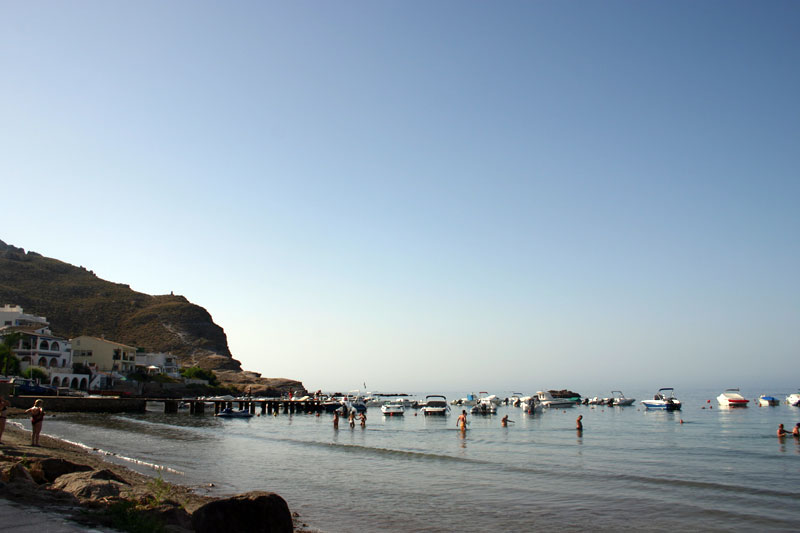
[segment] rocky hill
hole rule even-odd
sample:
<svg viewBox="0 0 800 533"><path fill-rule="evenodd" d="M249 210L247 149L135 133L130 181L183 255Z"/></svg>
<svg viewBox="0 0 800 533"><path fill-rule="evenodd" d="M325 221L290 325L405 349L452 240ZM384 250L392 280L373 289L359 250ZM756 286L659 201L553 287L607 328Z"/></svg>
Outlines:
<svg viewBox="0 0 800 533"><path fill-rule="evenodd" d="M296 390L303 388L299 382L290 380L267 380L254 373L241 373L241 363L232 357L224 330L214 322L210 314L203 308L190 302L184 296L164 295L154 296L134 291L128 285L115 283L98 278L92 271L7 244L0 240L0 304L20 304L26 312L47 318L54 333L67 338L83 335L97 336L156 352L171 352L178 355L183 366L196 366L221 372L228 382L252 385L255 390L262 380L275 388L292 387Z"/></svg>

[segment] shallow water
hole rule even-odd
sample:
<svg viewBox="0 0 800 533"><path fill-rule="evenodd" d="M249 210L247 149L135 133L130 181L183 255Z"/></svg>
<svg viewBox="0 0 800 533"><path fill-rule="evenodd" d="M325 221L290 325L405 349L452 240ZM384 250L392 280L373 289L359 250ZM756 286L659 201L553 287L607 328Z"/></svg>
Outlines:
<svg viewBox="0 0 800 533"><path fill-rule="evenodd" d="M332 428L332 415L284 415L225 420L206 415L148 413L143 415L62 415L46 421L45 433L140 461L169 467L165 479L188 485L214 484L210 494L221 495L254 490L271 490L282 495L307 524L328 532L431 531L528 531L536 527L563 530L797 530L800 519L800 493L796 490L800 468L800 441L791 437L779 440L774 434L779 422L790 428L800 420L800 409L786 406L721 410L714 399L718 392L675 392L685 402L682 412L649 412L637 406L616 408L581 406L529 416L512 407L501 407L495 416L470 416L470 428L464 437L455 427L456 410L446 419L419 416L383 417L378 408L369 408L367 428L350 429L343 419L338 432ZM109 455L110 459L152 475L153 469ZM577 415L583 415L584 431L579 437L574 428ZM515 423L500 428L500 419L506 412ZM653 393L630 394L641 399Z"/></svg>

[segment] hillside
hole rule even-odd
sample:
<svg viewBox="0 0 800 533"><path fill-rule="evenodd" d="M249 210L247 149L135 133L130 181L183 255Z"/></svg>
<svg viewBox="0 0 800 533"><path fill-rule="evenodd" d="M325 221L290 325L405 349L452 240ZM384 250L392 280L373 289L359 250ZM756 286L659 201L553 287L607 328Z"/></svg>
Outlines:
<svg viewBox="0 0 800 533"><path fill-rule="evenodd" d="M171 352L179 356L183 364L195 364L212 369L241 370L240 362L232 358L224 330L214 322L211 316L205 309L190 302L182 296L162 295L154 296L134 291L128 285L113 283L99 278L91 271L9 245L0 240L0 304L19 304L26 312L47 317L55 334L69 338L81 335L104 336L109 339L157 352Z"/></svg>

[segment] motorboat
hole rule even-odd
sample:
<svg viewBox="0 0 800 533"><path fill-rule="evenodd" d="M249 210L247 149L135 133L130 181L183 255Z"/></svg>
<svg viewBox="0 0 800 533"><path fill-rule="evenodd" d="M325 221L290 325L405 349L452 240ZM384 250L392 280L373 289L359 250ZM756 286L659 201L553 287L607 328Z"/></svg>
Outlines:
<svg viewBox="0 0 800 533"><path fill-rule="evenodd" d="M426 396L424 405L419 410L426 416L443 416L448 414L450 410L445 395L430 395Z"/></svg>
<svg viewBox="0 0 800 533"><path fill-rule="evenodd" d="M470 410L470 414L476 414L491 415L497 413L497 408L492 401L488 398L481 398L477 405L473 406Z"/></svg>
<svg viewBox="0 0 800 533"><path fill-rule="evenodd" d="M451 402L452 405L465 406L472 406L477 405L478 401L478 396L473 393L463 398L458 399Z"/></svg>
<svg viewBox="0 0 800 533"><path fill-rule="evenodd" d="M779 400L773 396L761 395L758 400L760 406L776 406L779 404Z"/></svg>
<svg viewBox="0 0 800 533"><path fill-rule="evenodd" d="M521 402L521 406L524 412L530 414L534 414L543 410L543 405L539 400L538 396L525 396L520 398Z"/></svg>
<svg viewBox="0 0 800 533"><path fill-rule="evenodd" d="M481 395L478 400L478 404L485 403L490 403L496 407L500 405L502 401L498 396L494 394L490 395L485 390L480 392Z"/></svg>
<svg viewBox="0 0 800 533"><path fill-rule="evenodd" d="M576 405L576 402L570 398L554 398L550 391L538 391L536 395L539 401L543 407L552 408L561 408L572 407Z"/></svg>
<svg viewBox="0 0 800 533"><path fill-rule="evenodd" d="M648 409L655 409L671 411L681 409L681 403L678 399L674 397L674 388L660 388L652 400L644 400L640 402Z"/></svg>
<svg viewBox="0 0 800 533"><path fill-rule="evenodd" d="M795 407L800 406L800 393L795 393L788 395L785 400L788 405L795 406Z"/></svg>
<svg viewBox="0 0 800 533"><path fill-rule="evenodd" d="M400 416L404 415L405 408L402 402L396 402L386 401L380 408L383 415L388 416Z"/></svg>
<svg viewBox="0 0 800 533"><path fill-rule="evenodd" d="M224 408L214 416L226 418L249 418L254 415L247 410L235 410L231 408Z"/></svg>
<svg viewBox="0 0 800 533"><path fill-rule="evenodd" d="M635 402L635 398L628 398L620 391L612 391L612 398L609 399L608 405L613 406L630 406Z"/></svg>
<svg viewBox="0 0 800 533"><path fill-rule="evenodd" d="M738 388L730 388L721 393L717 398L720 407L747 407L749 401L742 396Z"/></svg>

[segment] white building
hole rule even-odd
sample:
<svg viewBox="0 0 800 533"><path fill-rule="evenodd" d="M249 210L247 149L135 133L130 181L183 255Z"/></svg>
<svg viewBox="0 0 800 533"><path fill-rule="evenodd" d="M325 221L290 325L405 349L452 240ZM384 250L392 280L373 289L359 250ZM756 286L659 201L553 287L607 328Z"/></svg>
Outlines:
<svg viewBox="0 0 800 533"><path fill-rule="evenodd" d="M47 327L49 324L45 317L40 317L24 313L23 308L18 305L5 304L0 310L0 327L7 326L17 326L33 328Z"/></svg>
<svg viewBox="0 0 800 533"><path fill-rule="evenodd" d="M180 374L179 375L178 358L170 353L136 353L136 359L135 363L137 368L147 373L162 373L174 378L178 378Z"/></svg>
<svg viewBox="0 0 800 533"><path fill-rule="evenodd" d="M62 369L67 372L72 372L72 354L71 343L66 339L54 336L47 326L38 328L9 325L0 328L0 339L7 334L17 332L21 334L21 338L17 346L13 348L14 355L20 360L22 372L30 367L39 367L46 371Z"/></svg>

